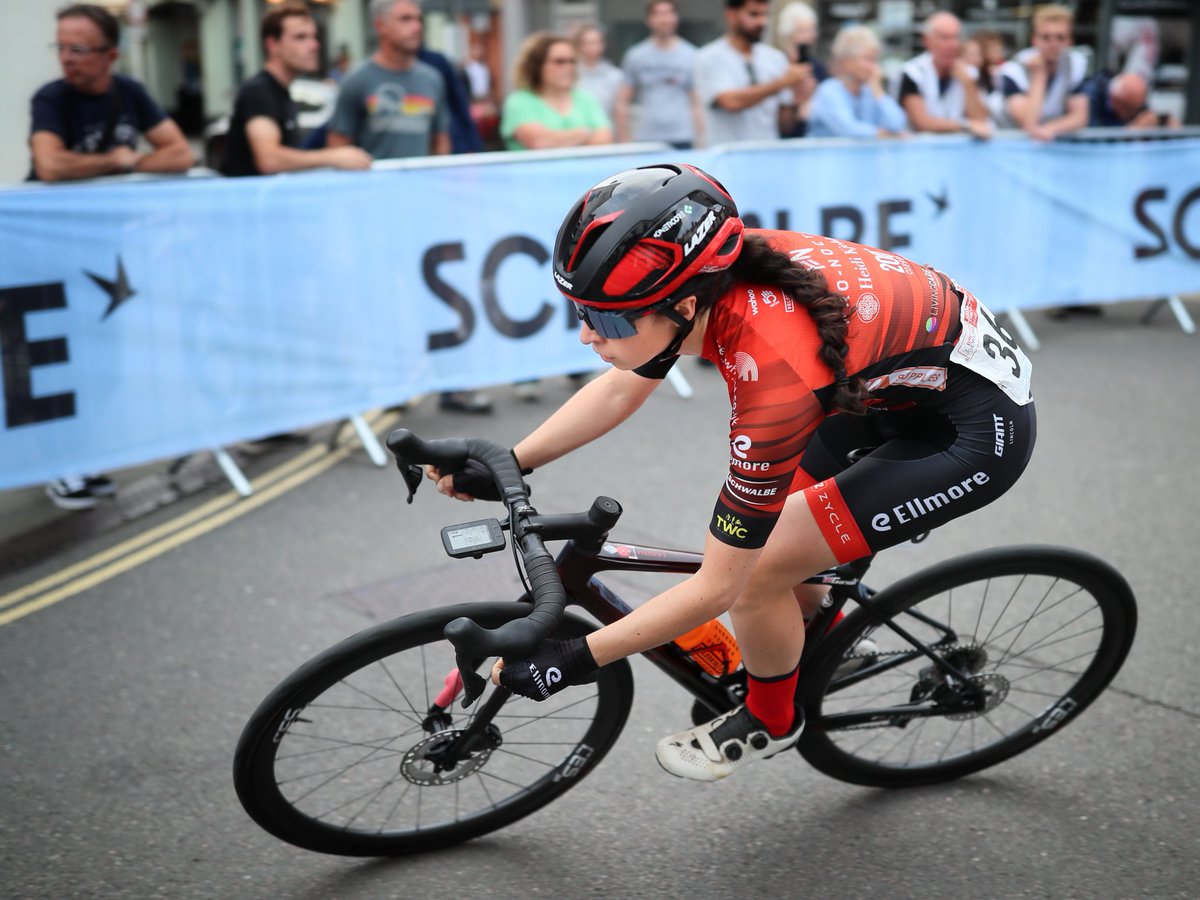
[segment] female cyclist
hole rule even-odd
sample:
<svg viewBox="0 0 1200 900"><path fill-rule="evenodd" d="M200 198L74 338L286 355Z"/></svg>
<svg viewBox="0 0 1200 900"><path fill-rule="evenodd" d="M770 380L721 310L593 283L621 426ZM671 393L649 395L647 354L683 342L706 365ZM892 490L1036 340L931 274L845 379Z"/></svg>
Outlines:
<svg viewBox="0 0 1200 900"><path fill-rule="evenodd" d="M612 430L642 405L680 355L700 355L716 364L727 383L731 406L729 471L713 511L700 572L583 639L544 643L531 659L496 662L492 680L535 700L594 677L597 667L668 642L726 611L733 622L749 680L746 703L731 713L661 740L655 753L662 767L678 776L711 781L797 744L804 718L793 702L806 615L815 612L825 589L800 583L823 569L891 547L995 500L1016 481L1030 458L1036 431L1027 357L981 303L945 274L883 250L812 234L744 229L734 201L716 179L691 166L658 165L622 172L593 187L570 210L559 232L553 256L555 286L573 302L581 323L580 339L611 365L513 449L521 467L540 467ZM429 469L441 492L460 499L487 495L487 485L474 468L451 475ZM876 448L851 466L846 454L864 447Z"/></svg>

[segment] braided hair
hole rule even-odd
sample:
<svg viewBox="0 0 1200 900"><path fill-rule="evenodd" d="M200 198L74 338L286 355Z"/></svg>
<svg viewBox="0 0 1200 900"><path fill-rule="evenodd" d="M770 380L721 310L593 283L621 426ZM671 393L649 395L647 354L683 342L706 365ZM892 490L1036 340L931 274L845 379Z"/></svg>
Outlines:
<svg viewBox="0 0 1200 900"><path fill-rule="evenodd" d="M749 282L774 286L806 308L815 323L822 342L817 355L834 373L835 390L829 404L830 409L858 415L866 411L867 390L861 378L849 378L845 368L850 308L847 298L830 290L824 277L818 270L810 270L793 262L788 254L772 247L764 236L747 232L738 258L729 269L697 278L688 288L696 293L698 311L709 308L737 282Z"/></svg>

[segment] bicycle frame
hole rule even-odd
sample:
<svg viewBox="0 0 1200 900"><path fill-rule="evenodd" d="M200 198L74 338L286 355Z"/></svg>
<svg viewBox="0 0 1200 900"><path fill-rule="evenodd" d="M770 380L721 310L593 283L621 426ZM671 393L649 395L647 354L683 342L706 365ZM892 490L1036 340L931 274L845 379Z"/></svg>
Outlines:
<svg viewBox="0 0 1200 900"><path fill-rule="evenodd" d="M595 576L606 571L691 575L698 571L704 559L700 553L609 541L596 549L586 548L574 541L568 541L556 558L556 566L572 603L582 608L604 625L615 622L632 612L632 607ZM735 692L742 686L742 679L716 678L699 667L686 651L673 642L646 650L642 655L716 714L732 709L742 701ZM873 557L862 560L820 573L808 579L803 583L829 585L832 589L830 599L805 625L806 639L801 662L815 652L830 624L848 599L865 599L872 592L860 583Z"/></svg>

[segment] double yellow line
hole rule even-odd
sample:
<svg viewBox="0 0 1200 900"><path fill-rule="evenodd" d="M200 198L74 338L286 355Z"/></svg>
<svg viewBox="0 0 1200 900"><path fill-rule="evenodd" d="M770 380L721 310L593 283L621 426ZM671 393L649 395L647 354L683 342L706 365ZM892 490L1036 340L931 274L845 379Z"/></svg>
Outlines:
<svg viewBox="0 0 1200 900"><path fill-rule="evenodd" d="M97 554L0 597L0 627L96 586L209 532L265 504L333 467L360 447L357 442L330 449L324 444L312 447L252 481L253 494L244 498L230 491L184 514ZM390 430L397 418L394 413L368 419L368 424L377 432Z"/></svg>

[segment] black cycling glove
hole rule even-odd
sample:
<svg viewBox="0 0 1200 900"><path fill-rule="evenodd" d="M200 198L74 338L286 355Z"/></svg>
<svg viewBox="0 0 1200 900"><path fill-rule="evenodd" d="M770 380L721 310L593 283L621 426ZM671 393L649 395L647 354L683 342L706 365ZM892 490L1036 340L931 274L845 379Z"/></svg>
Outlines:
<svg viewBox="0 0 1200 900"><path fill-rule="evenodd" d="M531 658L507 662L500 674L500 684L519 695L541 702L569 685L594 682L598 676L598 668L583 636L565 641L548 640L542 643Z"/></svg>
<svg viewBox="0 0 1200 900"><path fill-rule="evenodd" d="M498 501L503 500L489 470L480 462L474 459L468 459L462 469L454 473L452 482L454 490L459 493L468 494L476 499L488 501ZM528 475L532 473L533 469L521 469L521 475ZM514 462L520 467L519 463L513 453ZM530 491L528 484L526 484L526 492Z"/></svg>

